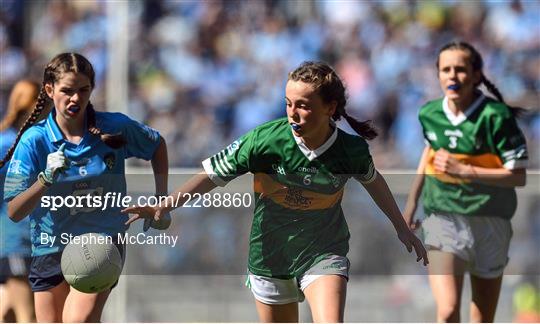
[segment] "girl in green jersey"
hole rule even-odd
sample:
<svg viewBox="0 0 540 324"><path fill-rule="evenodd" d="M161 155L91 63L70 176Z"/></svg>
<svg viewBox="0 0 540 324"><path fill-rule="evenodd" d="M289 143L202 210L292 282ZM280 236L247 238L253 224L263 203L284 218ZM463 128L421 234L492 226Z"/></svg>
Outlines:
<svg viewBox="0 0 540 324"><path fill-rule="evenodd" d="M470 271L472 294L470 322L493 322L504 269L508 259L509 242L512 235L510 220L516 209L515 187L525 185L527 156L525 139L516 122L513 110L505 104L500 92L484 75L482 70L483 62L479 53L469 44L462 42L453 42L443 47L439 52L437 64L439 82L445 97L428 103L421 108L419 117L427 145L418 166L417 175L412 187L404 216L411 229L419 228L419 222L413 220L419 197L423 187L423 201L426 218L422 224L424 243L428 249L430 282L437 306L437 322L460 322L460 306L464 272ZM484 96L478 88L482 83L498 100Z"/></svg>
<svg viewBox="0 0 540 324"><path fill-rule="evenodd" d="M180 193L203 194L219 185L223 186L235 177L247 172L254 172L255 210L250 240L248 284L254 295L260 320L264 322L298 322L298 302L307 299L311 308L313 320L317 322L343 322L349 263L347 258L349 233L341 207L341 200L346 181L352 177L362 183L373 199L394 225L398 237L410 252L414 249L418 257L427 263L426 252L422 244L407 227L384 179L375 169L364 138L371 139L377 134L367 122L361 123L345 113L346 98L344 85L333 69L324 63L306 62L289 74L285 95L287 117L268 122L249 132L222 151L203 162L205 171L195 176L171 194L172 202ZM127 223L143 218L160 219L164 212L181 205L185 202L181 198L177 204L154 208L146 207L129 208L124 211L135 214ZM345 118L361 137L347 134L336 127L334 121Z"/></svg>

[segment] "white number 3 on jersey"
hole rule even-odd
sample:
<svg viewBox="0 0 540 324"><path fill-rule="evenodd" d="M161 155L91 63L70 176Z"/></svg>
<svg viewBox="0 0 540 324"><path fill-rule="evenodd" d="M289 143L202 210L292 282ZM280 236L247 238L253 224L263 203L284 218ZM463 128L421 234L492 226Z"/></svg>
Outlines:
<svg viewBox="0 0 540 324"><path fill-rule="evenodd" d="M448 147L453 149L457 147L457 140L458 138L454 136L450 136L449 138L450 142Z"/></svg>

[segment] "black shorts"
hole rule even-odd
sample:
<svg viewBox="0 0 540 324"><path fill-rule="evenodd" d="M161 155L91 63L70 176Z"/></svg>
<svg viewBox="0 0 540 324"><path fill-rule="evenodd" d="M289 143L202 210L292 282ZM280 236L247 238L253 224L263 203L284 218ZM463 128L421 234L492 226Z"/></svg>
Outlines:
<svg viewBox="0 0 540 324"><path fill-rule="evenodd" d="M28 278L32 291L36 292L49 290L61 284L64 280L61 268L61 260L62 252L58 252L41 256L34 256L32 259ZM125 247L120 244L116 244L117 247L123 260L125 260ZM116 281L111 288L112 289L117 285L118 281Z"/></svg>
<svg viewBox="0 0 540 324"><path fill-rule="evenodd" d="M28 275L32 257L18 254L13 254L6 257L0 258L0 285L6 282L8 278L13 277L23 277Z"/></svg>

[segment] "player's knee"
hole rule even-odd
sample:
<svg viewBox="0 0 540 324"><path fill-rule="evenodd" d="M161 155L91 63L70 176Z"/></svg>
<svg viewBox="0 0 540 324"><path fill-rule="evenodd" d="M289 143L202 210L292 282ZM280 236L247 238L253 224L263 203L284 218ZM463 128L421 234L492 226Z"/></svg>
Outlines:
<svg viewBox="0 0 540 324"><path fill-rule="evenodd" d="M66 312L64 310L63 318L63 322L76 323L98 322L100 321L100 316L97 316L90 311L79 311L81 310L73 311L74 310Z"/></svg>
<svg viewBox="0 0 540 324"><path fill-rule="evenodd" d="M343 323L344 321L344 319L342 315L338 314L324 314L320 315L315 318L315 316L313 317L313 321L317 323Z"/></svg>
<svg viewBox="0 0 540 324"><path fill-rule="evenodd" d="M0 317L0 321L3 323L12 323L17 321L14 310L10 308L11 309L2 309L2 313Z"/></svg>
<svg viewBox="0 0 540 324"><path fill-rule="evenodd" d="M36 317L36 321L39 322L56 323L61 322L62 318L62 316L54 312L44 313L37 312Z"/></svg>
<svg viewBox="0 0 540 324"><path fill-rule="evenodd" d="M438 322L451 322L455 323L460 321L460 309L458 304L449 304L447 305L443 305L438 307L437 310L437 316Z"/></svg>
<svg viewBox="0 0 540 324"><path fill-rule="evenodd" d="M494 312L482 312L476 311L478 312L473 312L471 311L470 317L470 321L474 323L486 323L493 322L494 320Z"/></svg>

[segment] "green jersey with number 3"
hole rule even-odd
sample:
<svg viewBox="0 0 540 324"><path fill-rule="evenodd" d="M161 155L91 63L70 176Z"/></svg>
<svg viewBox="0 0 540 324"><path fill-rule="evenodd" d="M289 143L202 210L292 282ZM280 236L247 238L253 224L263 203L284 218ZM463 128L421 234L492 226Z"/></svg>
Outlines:
<svg viewBox="0 0 540 324"><path fill-rule="evenodd" d="M435 213L455 214L473 216L494 216L510 219L515 212L517 201L514 188L507 188L473 182L436 172L433 162L436 151L443 148L450 152L452 156L463 163L486 168L499 168L503 167L509 170L526 167L527 161L527 151L525 139L515 119L510 110L505 104L479 94L477 98L465 112L457 116L448 108L448 99L445 98L429 102L421 108L419 115L425 139L430 148L429 159L425 171L426 175L423 191L423 200L426 216Z"/></svg>
<svg viewBox="0 0 540 324"><path fill-rule="evenodd" d="M349 232L341 207L344 185L351 176L362 182L367 183L375 179L376 173L366 141L360 137L345 133L334 125L334 131L328 140L316 150L309 150L299 138L293 135L291 128L285 117L262 125L249 132L220 152L204 161L203 165L206 172L216 184L222 186L234 178L247 172L252 172L254 176L255 208L250 240L248 268L251 273L258 275L281 278L290 278L300 275L323 258L331 254L345 256L348 251Z"/></svg>

